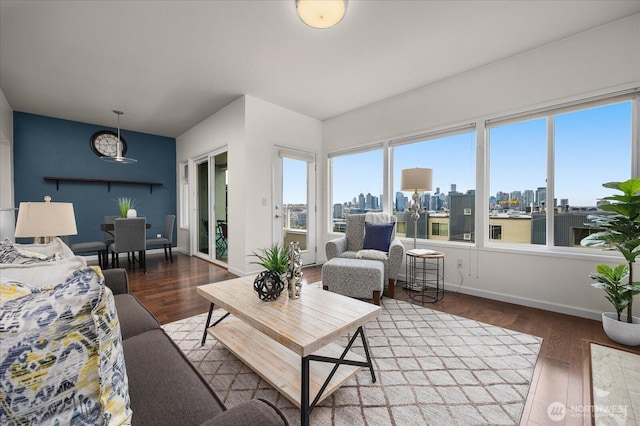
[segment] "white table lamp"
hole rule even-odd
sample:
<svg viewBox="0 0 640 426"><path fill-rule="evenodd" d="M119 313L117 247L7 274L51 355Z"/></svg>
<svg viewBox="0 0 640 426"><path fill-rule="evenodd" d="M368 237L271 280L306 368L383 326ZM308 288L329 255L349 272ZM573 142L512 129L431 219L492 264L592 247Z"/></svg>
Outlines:
<svg viewBox="0 0 640 426"><path fill-rule="evenodd" d="M19 207L15 233L15 237L34 237L34 243L41 244L51 243L57 236L76 235L77 230L73 206L73 203L51 202L51 197L45 196L45 202L21 202Z"/></svg>

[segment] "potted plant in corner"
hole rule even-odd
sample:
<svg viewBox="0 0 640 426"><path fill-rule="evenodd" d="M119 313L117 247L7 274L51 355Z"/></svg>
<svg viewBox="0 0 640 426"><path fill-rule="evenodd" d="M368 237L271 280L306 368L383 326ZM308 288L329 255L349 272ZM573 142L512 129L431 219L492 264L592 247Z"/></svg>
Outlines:
<svg viewBox="0 0 640 426"><path fill-rule="evenodd" d="M597 265L596 272L589 275L597 282L592 285L605 291L606 297L614 306L616 313L602 313L603 328L607 336L616 342L631 346L640 345L640 318L633 316L633 299L634 295L640 294L640 282L634 280L633 268L637 257L640 256L640 194L640 178L634 178L623 182L612 182L603 184L604 187L619 190L623 193L602 198L612 203L599 206L601 210L613 213L609 215L590 215L586 217L591 221L588 225L603 230L590 235L581 241L582 246L603 247L609 250L616 250L621 253L626 262L613 268L607 265Z"/></svg>
<svg viewBox="0 0 640 426"><path fill-rule="evenodd" d="M254 290L257 292L260 299L266 301L274 300L281 294L285 287L286 280L286 276L289 266L289 254L286 248L278 243L274 243L268 248L262 249L257 252L250 254L259 260L250 263L260 265L266 269L257 276L254 282Z"/></svg>

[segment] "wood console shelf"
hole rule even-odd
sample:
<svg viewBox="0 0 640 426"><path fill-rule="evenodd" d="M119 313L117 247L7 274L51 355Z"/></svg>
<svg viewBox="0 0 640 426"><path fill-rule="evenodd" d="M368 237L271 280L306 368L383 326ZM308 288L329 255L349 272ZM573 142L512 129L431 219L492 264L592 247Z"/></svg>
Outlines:
<svg viewBox="0 0 640 426"><path fill-rule="evenodd" d="M111 188L111 184L132 185L138 185L149 186L150 192L151 194L153 191L153 186L161 186L164 184L157 182L134 181L124 180L102 179L80 178L59 177L55 177L45 176L44 179L46 181L52 181L56 182L56 189L59 190L59 186L60 182L72 182L95 183L106 183L109 193Z"/></svg>

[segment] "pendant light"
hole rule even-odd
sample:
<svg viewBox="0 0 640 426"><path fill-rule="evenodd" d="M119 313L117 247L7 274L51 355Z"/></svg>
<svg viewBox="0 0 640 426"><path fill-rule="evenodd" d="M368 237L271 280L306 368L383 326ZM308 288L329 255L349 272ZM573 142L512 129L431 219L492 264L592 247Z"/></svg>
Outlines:
<svg viewBox="0 0 640 426"><path fill-rule="evenodd" d="M117 131L116 152L116 156L104 156L100 158L103 160L109 162L117 163L122 164L128 164L137 163L136 159L125 157L122 154L123 148L123 144L121 140L120 133L120 116L124 114L124 112L119 110L112 110L117 116Z"/></svg>

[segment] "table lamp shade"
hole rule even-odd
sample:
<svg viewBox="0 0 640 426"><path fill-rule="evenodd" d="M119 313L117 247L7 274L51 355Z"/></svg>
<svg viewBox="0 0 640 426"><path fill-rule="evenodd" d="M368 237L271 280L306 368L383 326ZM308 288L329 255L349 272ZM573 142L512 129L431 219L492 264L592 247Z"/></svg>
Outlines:
<svg viewBox="0 0 640 426"><path fill-rule="evenodd" d="M401 170L401 191L413 191L417 192L428 191L432 190L432 169L428 168L413 168Z"/></svg>
<svg viewBox="0 0 640 426"><path fill-rule="evenodd" d="M21 202L19 208L15 233L15 237L52 237L70 235L77 235L77 230L73 206L73 203L45 202Z"/></svg>

